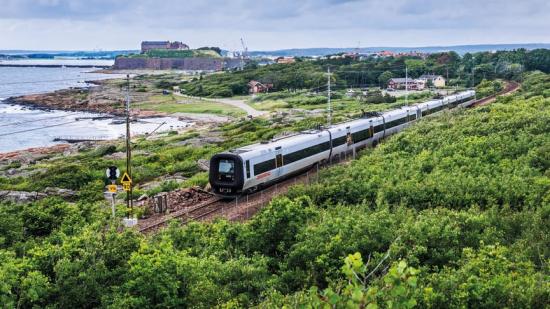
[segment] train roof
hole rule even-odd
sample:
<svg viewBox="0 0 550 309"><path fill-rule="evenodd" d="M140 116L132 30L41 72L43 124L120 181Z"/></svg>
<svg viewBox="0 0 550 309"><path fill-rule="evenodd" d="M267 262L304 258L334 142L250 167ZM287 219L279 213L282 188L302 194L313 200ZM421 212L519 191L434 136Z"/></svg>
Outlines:
<svg viewBox="0 0 550 309"><path fill-rule="evenodd" d="M284 146L287 144L294 144L298 142L301 142L318 138L324 134L326 134L326 130L304 130L306 131L297 132L294 134L279 137L274 139L253 144L237 148L229 151L230 153L239 155L250 152L255 151L269 150L279 146Z"/></svg>
<svg viewBox="0 0 550 309"><path fill-rule="evenodd" d="M412 105L402 107L381 113L377 116L357 119L337 124L335 124L321 130L307 130L284 136L279 137L271 140L257 143L237 148L229 151L229 153L239 155L256 151L268 151L280 146L284 146L288 144L294 144L299 142L303 142L320 137L329 130L331 131L340 129L351 126L352 127L366 124L370 122L382 119L382 117L389 118L406 113L417 108L422 108L426 106L432 106L442 103L442 99L438 100L432 100ZM455 97L464 94L471 94L475 92L472 90L468 90L445 97L446 98Z"/></svg>

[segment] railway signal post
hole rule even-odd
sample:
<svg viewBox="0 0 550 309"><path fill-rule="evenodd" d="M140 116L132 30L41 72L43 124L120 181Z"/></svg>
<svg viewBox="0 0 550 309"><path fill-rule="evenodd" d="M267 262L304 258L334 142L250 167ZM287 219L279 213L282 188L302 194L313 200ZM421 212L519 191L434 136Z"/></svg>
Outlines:
<svg viewBox="0 0 550 309"><path fill-rule="evenodd" d="M116 202L115 197L118 189L116 183L116 181L120 175L120 170L115 166L111 166L106 169L106 175L109 180L110 180L111 184L107 186L108 191L105 197L109 196L110 201L111 203L112 217L114 220L115 216L115 210Z"/></svg>

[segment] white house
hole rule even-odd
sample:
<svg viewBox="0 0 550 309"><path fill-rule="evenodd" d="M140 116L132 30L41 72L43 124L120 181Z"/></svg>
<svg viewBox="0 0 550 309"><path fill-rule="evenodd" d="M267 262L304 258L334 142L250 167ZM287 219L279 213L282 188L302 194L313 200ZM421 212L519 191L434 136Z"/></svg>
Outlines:
<svg viewBox="0 0 550 309"><path fill-rule="evenodd" d="M440 75L423 74L417 79L422 80L424 80L427 85L430 81L434 87L439 88L445 87L446 83L446 81L444 77Z"/></svg>

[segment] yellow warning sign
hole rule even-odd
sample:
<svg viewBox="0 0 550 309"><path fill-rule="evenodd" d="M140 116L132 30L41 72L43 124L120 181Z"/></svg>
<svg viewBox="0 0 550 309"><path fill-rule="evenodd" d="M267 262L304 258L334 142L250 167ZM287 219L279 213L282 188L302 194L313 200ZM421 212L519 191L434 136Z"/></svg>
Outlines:
<svg viewBox="0 0 550 309"><path fill-rule="evenodd" d="M130 177L127 172L125 172L122 177L120 182L123 184L128 184L132 183L132 181Z"/></svg>
<svg viewBox="0 0 550 309"><path fill-rule="evenodd" d="M107 187L109 192L113 192L111 193L117 192L117 185L111 184L113 185L108 185Z"/></svg>
<svg viewBox="0 0 550 309"><path fill-rule="evenodd" d="M131 184L129 183L123 183L123 190L126 191L130 191Z"/></svg>

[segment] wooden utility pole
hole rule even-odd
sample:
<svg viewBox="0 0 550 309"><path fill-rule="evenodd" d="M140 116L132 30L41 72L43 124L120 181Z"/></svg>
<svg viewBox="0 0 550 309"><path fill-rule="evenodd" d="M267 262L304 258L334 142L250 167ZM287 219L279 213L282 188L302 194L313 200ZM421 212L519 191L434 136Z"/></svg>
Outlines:
<svg viewBox="0 0 550 309"><path fill-rule="evenodd" d="M126 105L126 171L131 178L131 145L130 138L131 140L130 131L130 78L127 74L127 82ZM130 208L130 216L131 214L133 205L132 196L132 183L130 183L130 189L127 193L127 207Z"/></svg>

